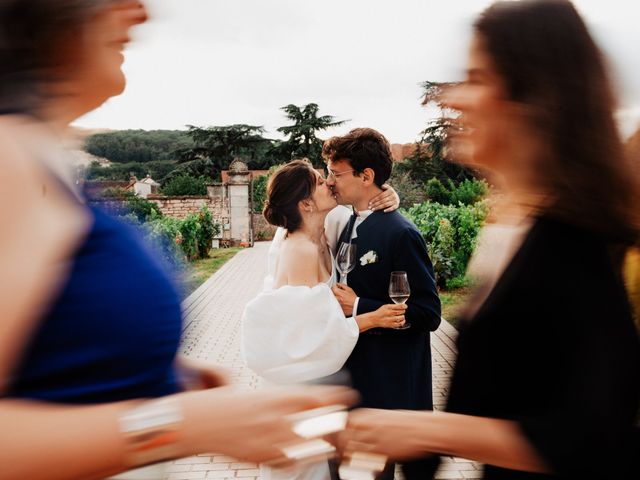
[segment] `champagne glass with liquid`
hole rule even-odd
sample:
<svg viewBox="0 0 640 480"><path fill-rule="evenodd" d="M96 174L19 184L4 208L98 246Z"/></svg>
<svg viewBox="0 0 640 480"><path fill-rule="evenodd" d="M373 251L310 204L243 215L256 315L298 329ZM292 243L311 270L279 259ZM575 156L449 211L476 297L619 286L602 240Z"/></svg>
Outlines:
<svg viewBox="0 0 640 480"><path fill-rule="evenodd" d="M389 287L389 296L394 304L405 304L410 295L410 288L406 272L402 271L395 271L391 273ZM410 327L410 323L405 321L405 323L401 326L395 329L406 329Z"/></svg>

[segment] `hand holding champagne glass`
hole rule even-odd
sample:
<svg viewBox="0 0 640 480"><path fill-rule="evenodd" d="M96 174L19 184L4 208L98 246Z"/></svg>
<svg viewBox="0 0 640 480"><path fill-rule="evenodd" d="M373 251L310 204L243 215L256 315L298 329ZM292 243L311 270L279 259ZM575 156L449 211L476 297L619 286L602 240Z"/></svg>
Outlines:
<svg viewBox="0 0 640 480"><path fill-rule="evenodd" d="M402 271L395 271L391 273L389 287L389 295L392 301L396 304L405 304L410 295L410 288L406 272ZM401 326L395 328L397 329L406 329L410 327L410 323L405 321L405 323Z"/></svg>

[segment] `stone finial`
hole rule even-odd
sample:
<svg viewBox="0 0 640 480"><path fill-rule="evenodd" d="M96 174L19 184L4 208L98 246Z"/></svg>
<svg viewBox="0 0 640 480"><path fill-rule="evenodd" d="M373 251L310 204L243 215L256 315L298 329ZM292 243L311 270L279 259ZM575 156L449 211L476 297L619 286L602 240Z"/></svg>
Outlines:
<svg viewBox="0 0 640 480"><path fill-rule="evenodd" d="M231 163L228 169L230 173L235 174L241 173L248 172L248 165L239 158L236 157Z"/></svg>
<svg viewBox="0 0 640 480"><path fill-rule="evenodd" d="M250 183L250 179L251 173L248 168L248 165L239 158L235 158L229 167L228 174L228 184L244 184L248 185Z"/></svg>

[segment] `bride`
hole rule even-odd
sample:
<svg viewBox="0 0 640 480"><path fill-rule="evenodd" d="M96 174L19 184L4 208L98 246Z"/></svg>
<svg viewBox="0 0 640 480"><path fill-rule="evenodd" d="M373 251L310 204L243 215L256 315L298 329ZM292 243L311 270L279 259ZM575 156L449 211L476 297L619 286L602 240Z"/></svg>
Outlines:
<svg viewBox="0 0 640 480"><path fill-rule="evenodd" d="M306 382L333 374L341 369L354 347L360 332L377 327L393 328L399 320L404 321L405 305L385 304L376 311L347 318L330 288L336 283L335 262L325 234L325 220L328 213L336 208L337 204L332 192L322 175L317 172L307 160L294 160L277 170L269 182L264 214L269 223L278 227L268 255L268 272L262 292L246 305L242 321L242 354L247 365L267 381L274 383L289 383ZM330 478L326 462L293 471L262 470L263 479L287 478L323 480Z"/></svg>

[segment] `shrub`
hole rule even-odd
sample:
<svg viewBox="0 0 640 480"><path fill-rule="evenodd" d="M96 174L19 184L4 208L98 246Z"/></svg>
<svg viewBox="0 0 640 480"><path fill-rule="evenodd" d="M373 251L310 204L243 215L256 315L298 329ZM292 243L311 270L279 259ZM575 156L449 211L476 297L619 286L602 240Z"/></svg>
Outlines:
<svg viewBox="0 0 640 480"><path fill-rule="evenodd" d="M432 260L437 278L438 285L442 287L446 286L448 281L454 278L464 276L469 259L475 248L478 233L487 213L487 205L483 202L478 202L472 205L442 205L437 203L427 202L412 208L405 212L408 218L412 220L422 234L429 247Z"/></svg>
<svg viewBox="0 0 640 480"><path fill-rule="evenodd" d="M402 171L394 167L392 174L389 180L389 182L399 195L401 208L410 208L416 204L424 202L426 198L425 192L420 183L414 180L411 176L409 172Z"/></svg>
<svg viewBox="0 0 640 480"><path fill-rule="evenodd" d="M184 220L170 217L152 216L145 222L140 221L135 215L129 214L121 216L123 220L140 226L145 232L148 239L154 249L159 252L164 261L169 264L175 266L184 262L207 257L211 246L212 240L220 231L220 225L214 222L210 212L205 205L198 214L189 214Z"/></svg>
<svg viewBox="0 0 640 480"><path fill-rule="evenodd" d="M267 184L269 179L269 175L262 175L253 179L252 184L253 205L253 209L254 213L262 213L264 207L264 203L266 199Z"/></svg>
<svg viewBox="0 0 640 480"><path fill-rule="evenodd" d="M182 242L182 234L180 230L182 220L170 217L159 217L147 222L142 225L143 229L147 232L148 239L156 251L158 251L165 263L175 267L183 265L187 258L181 246Z"/></svg>
<svg viewBox="0 0 640 480"><path fill-rule="evenodd" d="M142 197L137 196L134 192L118 188L107 188L99 195L104 201L100 203L103 208L112 214L117 215L121 217L129 215L134 215L139 223L145 222L153 218L162 217L162 212L157 204Z"/></svg>
<svg viewBox="0 0 640 480"><path fill-rule="evenodd" d="M426 193L430 201L444 205L456 205L460 204L467 205L472 205L481 200L488 193L488 185L485 180L470 179L466 179L456 186L450 178L443 184L438 178L431 178L426 184Z"/></svg>
<svg viewBox="0 0 640 480"><path fill-rule="evenodd" d="M203 206L198 215L198 221L201 226L197 241L198 253L199 258L205 258L209 256L209 252L211 248L213 238L220 234L220 225L214 222L211 213L206 206Z"/></svg>
<svg viewBox="0 0 640 480"><path fill-rule="evenodd" d="M448 205L452 203L451 189L444 186L442 182L438 179L434 177L427 181L426 186L426 194L430 201L444 205Z"/></svg>
<svg viewBox="0 0 640 480"><path fill-rule="evenodd" d="M141 223L153 218L162 217L161 210L157 204L144 198L134 195L127 199L125 207L129 213L135 215Z"/></svg>
<svg viewBox="0 0 640 480"><path fill-rule="evenodd" d="M488 185L486 181L474 179L472 180L466 179L452 190L452 203L455 204L472 205L482 200L488 191Z"/></svg>
<svg viewBox="0 0 640 480"><path fill-rule="evenodd" d="M173 196L206 195L208 179L202 176L198 177L194 177L189 175L183 174L174 177L167 181L167 183L161 188L160 193L169 196Z"/></svg>

